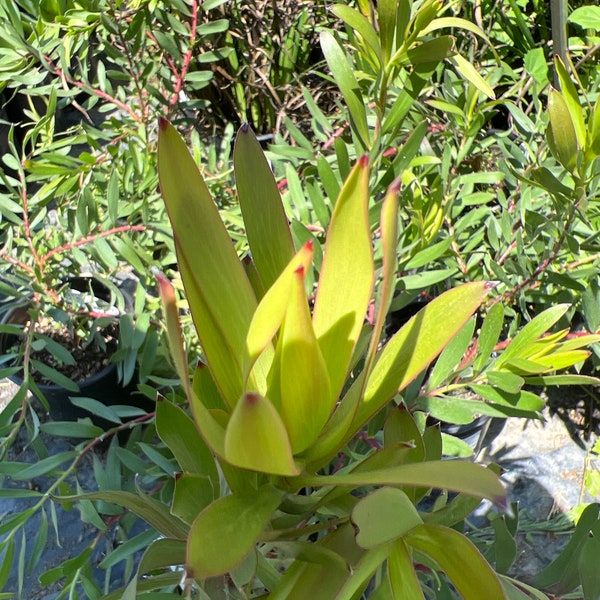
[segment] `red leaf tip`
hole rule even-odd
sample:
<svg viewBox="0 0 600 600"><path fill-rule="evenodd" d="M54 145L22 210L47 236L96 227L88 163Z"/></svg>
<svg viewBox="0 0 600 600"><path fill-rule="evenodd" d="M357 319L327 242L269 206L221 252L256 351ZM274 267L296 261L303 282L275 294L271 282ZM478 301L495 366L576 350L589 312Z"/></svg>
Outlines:
<svg viewBox="0 0 600 600"><path fill-rule="evenodd" d="M167 119L161 116L159 116L159 129L162 131L166 130L168 123Z"/></svg>
<svg viewBox="0 0 600 600"><path fill-rule="evenodd" d="M395 179L389 186L388 190L392 193L396 193L397 194L400 190L402 185L402 181L401 176Z"/></svg>
<svg viewBox="0 0 600 600"><path fill-rule="evenodd" d="M245 395L245 400L248 405L253 406L257 403L260 397L260 395L256 392L247 392Z"/></svg>
<svg viewBox="0 0 600 600"><path fill-rule="evenodd" d="M305 273L305 269L304 265L300 265L295 269L294 273L300 277L300 278L304 278Z"/></svg>
<svg viewBox="0 0 600 600"><path fill-rule="evenodd" d="M359 162L360 167L365 168L368 166L369 162L369 155L366 153L360 157Z"/></svg>
<svg viewBox="0 0 600 600"><path fill-rule="evenodd" d="M314 241L313 239L309 239L305 244L305 248L310 251L313 251L314 247Z"/></svg>
<svg viewBox="0 0 600 600"><path fill-rule="evenodd" d="M248 122L244 122L241 126L240 131L245 134L246 133L248 133L250 126Z"/></svg>

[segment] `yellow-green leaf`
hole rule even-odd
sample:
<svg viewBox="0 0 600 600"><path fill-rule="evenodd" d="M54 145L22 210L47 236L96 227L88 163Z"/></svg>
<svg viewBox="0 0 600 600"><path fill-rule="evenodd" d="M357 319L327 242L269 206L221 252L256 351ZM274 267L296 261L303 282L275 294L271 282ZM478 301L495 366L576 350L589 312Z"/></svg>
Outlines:
<svg viewBox="0 0 600 600"><path fill-rule="evenodd" d="M254 547L256 542L281 500L283 493L270 486L265 486L256 491L226 496L213 503L201 512L193 523L188 537L186 566L187 574L199 581L229 572L242 562L242 561Z"/></svg>
<svg viewBox="0 0 600 600"><path fill-rule="evenodd" d="M300 266L306 270L310 267L313 255L313 243L309 240L292 259L272 286L267 291L260 302L254 315L248 332L246 344L247 351L244 370L247 377L256 359L272 340L281 325L288 306L289 298L295 277L295 272Z"/></svg>
<svg viewBox="0 0 600 600"><path fill-rule="evenodd" d="M235 142L233 155L236 185L246 233L253 260L265 289L269 289L295 254L288 222L277 185L261 146L246 122L239 130Z"/></svg>
<svg viewBox="0 0 600 600"><path fill-rule="evenodd" d="M182 279L187 293L191 313L209 365L220 388L225 391L229 402L234 403L241 392L241 364L244 355L246 335L257 303L253 290L209 191L183 140L177 132L165 119L160 119L158 145L158 167L160 187L173 229ZM219 365L211 364L216 353ZM227 382L234 377L234 386Z"/></svg>
<svg viewBox="0 0 600 600"><path fill-rule="evenodd" d="M468 495L483 498L487 498L502 508L506 506L506 493L497 476L490 470L480 465L468 462L456 461L429 461L421 463L402 464L398 466L368 471L356 471L349 473L337 474L328 476L306 475L302 477L302 482L307 485L318 486L325 486L330 485L356 487L366 485L384 485L397 486L402 485L420 487L445 489L464 493Z"/></svg>
<svg viewBox="0 0 600 600"><path fill-rule="evenodd" d="M174 362L177 373L183 385L189 400L191 396L190 383L190 379L188 370L187 357L184 349L183 340L183 336L179 320L179 310L177 306L175 291L173 286L167 278L161 273L157 271L155 274L159 287L159 292L161 297L170 352Z"/></svg>
<svg viewBox="0 0 600 600"><path fill-rule="evenodd" d="M577 138L578 146L584 149L586 141L586 129L583 112L579 99L577 90L564 64L559 56L555 56L555 67L559 78L562 95L568 108Z"/></svg>
<svg viewBox="0 0 600 600"><path fill-rule="evenodd" d="M390 600L405 600L409 598L412 600L425 600L419 581L413 566L411 554L404 541L401 539L394 544L393 548L388 557L388 574L391 592Z"/></svg>
<svg viewBox="0 0 600 600"><path fill-rule="evenodd" d="M337 397L342 389L353 352L363 324L372 292L374 273L373 254L368 212L368 156L363 156L357 163L344 184L336 203L326 238L325 253L317 290L313 318L314 328L329 372L332 394Z"/></svg>
<svg viewBox="0 0 600 600"><path fill-rule="evenodd" d="M460 54L456 54L450 59L455 65L458 71L463 77L477 88L481 92L491 99L495 99L495 94L492 88L473 65Z"/></svg>
<svg viewBox="0 0 600 600"><path fill-rule="evenodd" d="M398 266L397 248L398 244L398 196L402 180L398 177L389 187L382 204L380 221L382 256L382 271L376 306L375 320L367 353L364 370L369 373L372 366L390 305L393 297L395 280L395 276Z"/></svg>
<svg viewBox="0 0 600 600"><path fill-rule="evenodd" d="M316 439L328 418L335 402L331 389L326 365L313 329L304 284L305 268L301 266L295 272L281 336L280 391L282 417L289 435L293 453L298 454L310 446Z"/></svg>
<svg viewBox="0 0 600 600"><path fill-rule="evenodd" d="M482 595L488 600L507 600L507 596L501 583L494 571L472 542L459 532L443 526L422 524L412 529L404 538L406 543L433 558L453 583L461 597L465 600L481 600Z"/></svg>
<svg viewBox="0 0 600 600"><path fill-rule="evenodd" d="M298 475L299 471L293 459L289 437L284 424L279 414L268 399L255 392L249 392L244 394L234 409L227 427L225 438L225 459L233 465L243 468L277 475L288 476Z"/></svg>
<svg viewBox="0 0 600 600"><path fill-rule="evenodd" d="M577 165L577 156L579 150L576 131L567 103L561 93L556 90L551 90L548 99L549 126L548 131L548 142L551 150L562 166L570 172L574 172Z"/></svg>
<svg viewBox="0 0 600 600"><path fill-rule="evenodd" d="M475 311L489 291L490 285L484 282L473 282L447 291L432 301L407 322L392 338L382 350L369 378L365 392L364 400L359 408L354 427L358 427L365 422L399 391L405 387L422 371L428 366L463 326Z"/></svg>

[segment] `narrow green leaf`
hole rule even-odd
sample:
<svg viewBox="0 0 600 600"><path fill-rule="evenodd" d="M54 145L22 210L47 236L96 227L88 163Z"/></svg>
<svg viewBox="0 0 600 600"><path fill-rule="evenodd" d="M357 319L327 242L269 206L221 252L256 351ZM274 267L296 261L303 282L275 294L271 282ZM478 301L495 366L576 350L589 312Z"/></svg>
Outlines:
<svg viewBox="0 0 600 600"><path fill-rule="evenodd" d="M102 428L92 424L90 421L86 422L82 420L77 422L69 421L51 421L40 425L40 430L51 435L76 438L93 439L102 436L104 432Z"/></svg>
<svg viewBox="0 0 600 600"><path fill-rule="evenodd" d="M404 537L406 543L433 558L453 583L461 597L465 600L480 600L484 589L486 600L507 600L506 593L496 574L474 545L465 536L454 530L446 527L425 524L416 527Z"/></svg>
<svg viewBox="0 0 600 600"><path fill-rule="evenodd" d="M354 567L350 575L336 596L336 600L351 600L360 597L361 593L365 590L369 582L381 564L385 562L391 550L391 546L387 544L377 546L366 551Z"/></svg>
<svg viewBox="0 0 600 600"><path fill-rule="evenodd" d="M186 542L182 540L166 538L159 538L151 543L141 558L138 570L139 574L149 573L158 569L184 564L186 553Z"/></svg>
<svg viewBox="0 0 600 600"><path fill-rule="evenodd" d="M547 331L566 313L570 306L567 304L559 304L546 310L538 315L523 327L511 342L494 364L494 369L498 370L501 366L514 357L526 356L527 350L541 335Z"/></svg>
<svg viewBox="0 0 600 600"><path fill-rule="evenodd" d="M106 192L106 197L108 208L109 221L112 226L116 225L118 218L119 188L119 180L120 176L118 170L114 169L111 174L109 180Z"/></svg>
<svg viewBox="0 0 600 600"><path fill-rule="evenodd" d="M358 502L352 511L351 520L358 529L356 538L357 544L363 548L368 549L394 540L404 535L414 527L423 522L412 502L402 490L389 487L383 487L370 494Z"/></svg>
<svg viewBox="0 0 600 600"><path fill-rule="evenodd" d="M585 148L586 138L586 127L582 108L579 100L579 96L576 88L564 64L559 56L555 56L554 64L559 78L561 91L570 115L575 131L579 148Z"/></svg>
<svg viewBox="0 0 600 600"><path fill-rule="evenodd" d="M397 248L398 244L398 195L400 190L401 180L397 179L389 187L382 203L380 222L382 254L382 268L381 281L376 305L375 320L367 353L364 369L366 373L370 373L376 354L377 349L393 297L395 285L395 275L398 268Z"/></svg>
<svg viewBox="0 0 600 600"><path fill-rule="evenodd" d="M463 358L472 341L475 327L475 319L471 318L465 325L443 350L430 374L427 385L428 392L433 390L445 380L459 364Z"/></svg>
<svg viewBox="0 0 600 600"><path fill-rule="evenodd" d="M233 412L227 427L225 437L225 457L228 462L239 467L277 475L290 476L297 475L299 471L294 462L289 437L280 415L268 399L255 392L247 392L237 404Z"/></svg>
<svg viewBox="0 0 600 600"><path fill-rule="evenodd" d="M342 48L332 33L327 30L322 30L320 37L320 41L322 49L334 79L340 90L348 107L353 128L363 149L367 150L370 146L365 104L358 84Z"/></svg>
<svg viewBox="0 0 600 600"><path fill-rule="evenodd" d="M219 495L219 477L213 456L201 436L193 421L183 410L167 400L163 399L157 402L156 413L156 427L158 435L169 448L184 471L195 474L205 476L213 485L215 496Z"/></svg>
<svg viewBox="0 0 600 600"><path fill-rule="evenodd" d="M313 325L328 368L332 394L336 398L342 389L353 352L363 324L372 292L374 273L373 254L368 212L368 158L364 155L354 167L343 187L336 203L326 238L325 253L316 295L313 317Z"/></svg>
<svg viewBox="0 0 600 600"><path fill-rule="evenodd" d="M123 423L121 419L111 407L99 401L92 398L82 397L71 397L71 403L75 406L82 408L87 411L96 416L98 416L113 423L119 424Z"/></svg>
<svg viewBox="0 0 600 600"><path fill-rule="evenodd" d="M577 565L589 533L593 531L596 535L600 534L600 504L595 503L587 506L581 514L576 527L567 544L556 558L536 576L533 583L536 587L547 588L552 586L558 595L572 590L580 583Z"/></svg>
<svg viewBox="0 0 600 600"><path fill-rule="evenodd" d="M265 289L269 289L294 256L293 242L277 185L266 158L256 137L247 124L240 128L236 137L233 154L236 185L246 233L253 259Z"/></svg>
<svg viewBox="0 0 600 600"><path fill-rule="evenodd" d="M517 374L500 371L490 370L486 370L486 378L491 385L511 394L516 394L520 391L524 384L524 379Z"/></svg>
<svg viewBox="0 0 600 600"><path fill-rule="evenodd" d="M459 73L476 88L490 99L495 99L495 94L492 88L482 76L472 63L471 63L460 54L456 54L450 59L455 65Z"/></svg>
<svg viewBox="0 0 600 600"><path fill-rule="evenodd" d="M192 525L188 540L186 566L188 575L199 581L229 572L237 566L252 549L261 533L267 525L273 513L281 501L283 493L270 486L266 486L252 493L226 496L208 506L197 518Z"/></svg>
<svg viewBox="0 0 600 600"><path fill-rule="evenodd" d="M98 500L113 503L128 509L148 523L164 536L181 540L186 540L189 527L177 518L171 515L166 505L146 495L122 491L102 491L69 496L52 497L58 502L65 503L88 500Z"/></svg>
<svg viewBox="0 0 600 600"><path fill-rule="evenodd" d="M394 51L394 45L396 38L397 0L380 0L377 4L377 22L379 29L379 35L381 42L383 65L386 66Z"/></svg>
<svg viewBox="0 0 600 600"><path fill-rule="evenodd" d="M319 486L333 485L355 487L366 485L386 485L395 486L402 485L420 487L445 489L463 493L477 497L490 499L500 507L504 507L506 503L506 493L497 476L486 468L473 463L457 461L428 461L423 463L408 464L377 470L333 475L329 476L307 475L302 477L302 481L308 485Z"/></svg>
<svg viewBox="0 0 600 600"><path fill-rule="evenodd" d="M482 29L472 22L466 19L454 17L443 17L432 20L423 31L421 35L425 35L437 30L445 28L457 28L466 30L482 38L488 45L495 57L499 66L500 64L500 58L492 42Z"/></svg>
<svg viewBox="0 0 600 600"><path fill-rule="evenodd" d="M367 18L358 11L344 4L336 4L331 7L331 12L343 21L362 37L365 42L374 52L381 65L382 59L382 49L377 32Z"/></svg>
<svg viewBox="0 0 600 600"><path fill-rule="evenodd" d="M551 90L548 97L548 111L549 117L548 142L551 150L562 166L570 172L574 171L577 165L578 145L576 130L566 101L561 93L556 90Z"/></svg>
<svg viewBox="0 0 600 600"><path fill-rule="evenodd" d="M159 291L162 303L163 311L166 324L166 330L170 353L174 361L177 373L184 387L189 402L190 400L191 392L188 368L187 357L184 347L183 336L179 319L179 314L174 287L166 277L158 271L155 271L155 276L159 285Z"/></svg>
<svg viewBox="0 0 600 600"><path fill-rule="evenodd" d="M392 593L391 600L404 600L409 598L412 600L425 600L420 584L413 566L411 554L404 541L400 539L394 545L388 559L388 576Z"/></svg>

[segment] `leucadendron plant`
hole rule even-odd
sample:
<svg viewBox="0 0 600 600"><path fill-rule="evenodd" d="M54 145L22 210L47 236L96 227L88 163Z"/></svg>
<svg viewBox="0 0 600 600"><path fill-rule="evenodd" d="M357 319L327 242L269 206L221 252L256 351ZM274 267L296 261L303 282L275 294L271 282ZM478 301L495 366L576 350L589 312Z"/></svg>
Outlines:
<svg viewBox="0 0 600 600"><path fill-rule="evenodd" d="M506 495L495 469L460 460L442 460L443 437L438 427L427 425L427 413L434 397L451 404L458 399L447 396L459 375L467 386L500 390L481 404L487 414L535 414L542 405L520 390L526 381L517 369L536 364L536 374L554 372L588 357L581 341L560 343L563 333L541 339L568 308L562 305L533 321L486 367L500 333L502 310L491 308L480 330L476 358L464 359L474 328L473 316L494 285L476 281L441 293L387 340L383 327L394 293L397 268L399 182L393 182L382 201L376 236L370 224L369 156L359 158L342 187L327 228L319 272L314 241L295 248L276 183L255 135L244 125L238 133L233 153L236 183L250 254L241 260L196 164L178 133L166 120L159 121L158 158L160 187L173 228L180 275L202 350L192 377L179 319L180 310L175 289L166 277L157 272L172 355L184 393L157 401L156 430L179 464L168 506L139 488L137 492L101 491L60 499L101 501L121 505L145 519L158 532L128 586L104 598L133 600L146 591L161 590L160 596L181 586L187 598L354 600L366 594L372 599L441 598L450 585L465 600L523 598L525 587L494 571L472 542L458 529L484 497L505 511ZM408 392L415 386L425 395L418 399ZM437 359L426 382L422 374Z"/></svg>
<svg viewBox="0 0 600 600"><path fill-rule="evenodd" d="M380 347L385 316L393 293L396 267L398 183L393 183L381 205L382 268L376 275L369 215L369 157L359 158L339 194L326 236L323 264L312 288L313 245L294 246L277 187L258 142L246 125L239 130L234 149L235 176L251 257L240 260L199 171L178 132L165 120L161 120L158 146L159 180L173 229L181 278L204 354L191 380L179 325L175 290L164 276L158 275L172 352L192 414L166 399L157 403L157 431L181 465L169 516L163 515L159 530L166 536L149 549L140 566L140 574L169 560L182 561L188 593L197 585L209 598L242 597L349 599L359 597L371 582L388 598L423 598L419 570L444 572L464 598L506 598L502 583L474 545L452 527L484 497L504 508L506 494L493 470L470 462L442 460L441 432L393 403L394 397L433 361L478 308L492 286L482 281L451 289L434 300ZM378 449L359 461L344 462L343 448L385 407L388 411ZM459 493L451 503L423 513L416 504L435 487ZM378 282L372 325L365 321ZM170 550L157 562L159 547ZM138 584L134 580L128 589L133 595Z"/></svg>

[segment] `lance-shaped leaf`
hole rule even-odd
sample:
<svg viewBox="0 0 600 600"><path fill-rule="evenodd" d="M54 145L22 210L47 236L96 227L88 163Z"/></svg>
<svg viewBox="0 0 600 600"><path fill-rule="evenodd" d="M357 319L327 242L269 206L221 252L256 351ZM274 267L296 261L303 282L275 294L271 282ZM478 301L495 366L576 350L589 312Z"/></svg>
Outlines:
<svg viewBox="0 0 600 600"><path fill-rule="evenodd" d="M233 465L243 468L278 475L289 476L298 475L299 471L294 462L289 437L280 415L268 399L255 392L249 392L244 394L236 406L228 424L225 436L225 459Z"/></svg>
<svg viewBox="0 0 600 600"><path fill-rule="evenodd" d="M337 200L328 231L324 258L317 290L313 318L313 325L327 365L333 395L337 397L342 389L353 352L362 327L372 292L374 273L373 254L368 212L368 158L365 154L358 162L346 180Z"/></svg>
<svg viewBox="0 0 600 600"><path fill-rule="evenodd" d="M175 366L177 373L183 385L189 400L191 396L190 381L188 370L187 358L183 343L183 336L179 320L179 312L176 301L176 297L174 287L166 277L161 273L157 271L155 274L159 287L159 292L161 297L164 315L166 323L167 336L169 347Z"/></svg>
<svg viewBox="0 0 600 600"><path fill-rule="evenodd" d="M302 266L295 270L280 341L281 346L280 383L281 413L289 435L294 455L298 454L310 446L316 439L328 418L335 402L331 389L326 365L313 329L304 284L305 270Z"/></svg>
<svg viewBox="0 0 600 600"><path fill-rule="evenodd" d="M295 254L292 238L277 185L266 158L255 135L246 122L239 130L235 142L233 155L236 185L246 233L253 260L265 289L269 289Z"/></svg>
<svg viewBox="0 0 600 600"><path fill-rule="evenodd" d="M187 293L191 313L210 367L220 388L227 391L227 400L233 404L237 400L233 393L241 394L241 381L240 366L244 355L246 334L256 306L255 295L215 204L197 167L177 131L165 120L161 118L158 143L158 166L160 187L173 229L182 278ZM219 357L219 365L211 364L216 353ZM236 386L227 385L230 378L234 378Z"/></svg>
<svg viewBox="0 0 600 600"><path fill-rule="evenodd" d="M556 158L564 168L571 172L575 171L577 164L577 156L579 150L576 131L567 103L561 93L556 90L551 90L548 97L548 110L550 123L548 129L548 142L550 149Z"/></svg>
<svg viewBox="0 0 600 600"><path fill-rule="evenodd" d="M313 255L313 243L309 240L292 259L274 283L262 298L256 310L249 328L246 344L247 351L245 359L244 370L246 377L258 357L272 340L282 323L288 306L290 293L296 276L295 271L300 267L306 270L310 267Z"/></svg>
<svg viewBox="0 0 600 600"><path fill-rule="evenodd" d="M548 309L538 315L523 327L498 359L494 362L494 368L497 369L515 357L525 357L530 358L530 350L538 338L547 331L566 313L569 308L569 304L559 304ZM547 344L551 340L546 340Z"/></svg>
<svg viewBox="0 0 600 600"><path fill-rule="evenodd" d="M382 204L380 221L382 254L382 275L377 299L375 319L364 368L367 374L370 373L386 318L393 297L395 276L398 266L397 250L398 242L398 195L402 181L398 177L389 187Z"/></svg>
<svg viewBox="0 0 600 600"><path fill-rule="evenodd" d="M173 453L183 471L203 476L210 481L216 495L219 493L219 479L214 458L209 450L191 418L180 408L165 399L157 403L156 416L156 427L158 435Z"/></svg>
<svg viewBox="0 0 600 600"><path fill-rule="evenodd" d="M365 105L357 80L349 64L345 53L333 34L327 30L322 30L320 37L320 42L326 61L348 107L353 131L356 135L359 146L366 150L369 146L369 135Z"/></svg>
<svg viewBox="0 0 600 600"><path fill-rule="evenodd" d="M258 490L241 494L229 495L213 503L201 512L192 525L188 539L186 567L188 575L199 581L229 572L237 566L253 548L260 534L268 523L272 514L280 503L283 493L270 486L264 486Z"/></svg>
<svg viewBox="0 0 600 600"><path fill-rule="evenodd" d="M423 522L412 502L402 490L389 487L383 487L373 492L359 501L353 510L351 518L358 530L356 541L360 547L367 549L392 541L404 535L414 527Z"/></svg>
<svg viewBox="0 0 600 600"><path fill-rule="evenodd" d="M486 600L508 600L505 591L496 574L472 542L459 532L443 526L423 524L416 527L404 537L406 543L433 558L448 577L464 600L481 600L483 590Z"/></svg>
<svg viewBox="0 0 600 600"><path fill-rule="evenodd" d="M368 471L355 471L351 473L337 474L328 476L312 475L304 475L301 479L303 484L317 487L330 485L356 487L366 485L389 485L397 486L402 485L420 487L445 489L481 498L488 498L500 507L506 507L506 493L497 476L490 470L477 464L458 461L428 461L423 463L415 463Z"/></svg>
<svg viewBox="0 0 600 600"><path fill-rule="evenodd" d="M571 117L575 130L579 147L581 148L585 147L586 139L586 127L582 108L579 99L578 92L560 56L555 56L555 67L559 78L561 91Z"/></svg>
<svg viewBox="0 0 600 600"><path fill-rule="evenodd" d="M381 352L367 383L364 399L359 408L352 428L354 432L399 391L405 387L422 371L429 365L463 326L475 311L489 291L490 285L485 282L473 282L450 290L433 300L413 317L394 335Z"/></svg>
<svg viewBox="0 0 600 600"><path fill-rule="evenodd" d="M388 557L388 574L390 585L390 600L402 600L409 598L416 600L423 600L425 599L417 576L413 566L411 554L404 541L401 539L394 544L393 548Z"/></svg>

